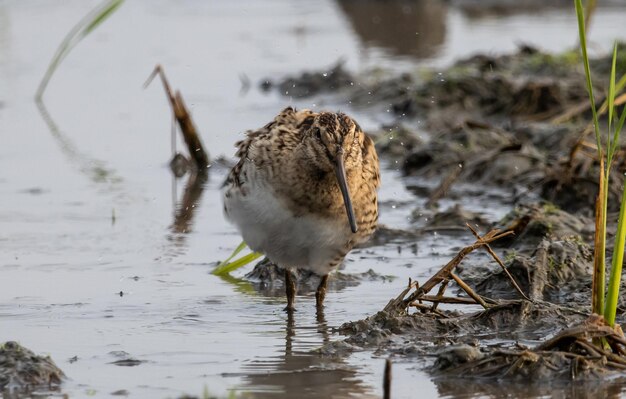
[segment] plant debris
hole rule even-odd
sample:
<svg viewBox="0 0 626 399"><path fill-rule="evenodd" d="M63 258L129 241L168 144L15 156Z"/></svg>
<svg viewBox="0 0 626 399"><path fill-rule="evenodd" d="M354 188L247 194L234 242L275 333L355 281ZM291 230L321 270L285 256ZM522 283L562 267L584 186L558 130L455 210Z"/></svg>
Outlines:
<svg viewBox="0 0 626 399"><path fill-rule="evenodd" d="M588 319L573 327L565 329L535 348L495 349L483 353L477 350L467 352L460 356L457 349L451 349L441 352L432 370L440 376L445 375L460 377L503 379L518 381L534 381L560 379L566 380L597 379L609 373L626 370L626 340L620 328L613 329L606 324L601 316L593 315ZM606 349L595 343L600 340L606 341Z"/></svg>
<svg viewBox="0 0 626 399"><path fill-rule="evenodd" d="M178 90L174 93L171 89L162 66L157 65L143 86L147 87L157 75L161 78L162 83L172 109L173 115L179 126L184 140L187 146L190 158L193 160L198 171L205 171L209 164L209 157L203 146L202 141L183 99L182 94ZM171 162L171 168L177 176L183 172L179 169L185 165L184 164L174 156ZM173 144L176 139L172 137Z"/></svg>

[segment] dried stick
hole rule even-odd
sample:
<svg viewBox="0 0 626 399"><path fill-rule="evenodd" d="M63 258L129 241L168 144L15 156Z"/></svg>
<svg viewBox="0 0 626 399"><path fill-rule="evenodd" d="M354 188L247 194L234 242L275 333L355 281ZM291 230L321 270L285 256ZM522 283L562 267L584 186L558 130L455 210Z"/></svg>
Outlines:
<svg viewBox="0 0 626 399"><path fill-rule="evenodd" d="M388 312L393 310L397 310L399 308L406 308L407 304L403 300L406 295L413 289L418 289L419 285L417 281L412 281L409 277L409 282L407 286L397 297L390 300L383 310L384 311Z"/></svg>
<svg viewBox="0 0 626 399"><path fill-rule="evenodd" d="M459 277L454 273L451 270L450 275L461 288L472 298L479 304L484 308L487 309L489 308L489 305L470 287Z"/></svg>
<svg viewBox="0 0 626 399"><path fill-rule="evenodd" d="M438 316L442 318L448 318L448 316L441 312L442 311L436 310L432 311L430 306L421 304L414 302L408 305L409 306L414 307L423 311L428 312L430 311Z"/></svg>
<svg viewBox="0 0 626 399"><path fill-rule="evenodd" d="M513 234L512 230L501 233L497 230L492 230L472 244L460 250L458 254L425 283L414 291L410 296L403 301L405 307L412 302L421 296L427 293L437 285L443 281L449 279L451 271L459 265L463 258L476 249L503 237Z"/></svg>
<svg viewBox="0 0 626 399"><path fill-rule="evenodd" d="M209 157L205 151L201 140L198 134L190 114L179 90L174 95L165 75L164 71L161 65L157 65L144 85L146 88L158 74L163 84L164 88L172 109L174 115L181 129L182 135L187 146L190 156L195 162L198 169L202 170L206 169L209 164Z"/></svg>
<svg viewBox="0 0 626 399"><path fill-rule="evenodd" d="M390 393L391 389L391 382L392 378L391 367L391 362L389 358L387 358L385 364L384 374L383 387L383 398L386 399L391 399Z"/></svg>
<svg viewBox="0 0 626 399"><path fill-rule="evenodd" d="M600 352L598 351L598 347L595 346L587 342L588 341L578 339L576 342L583 349L587 352L589 356L597 356L597 357L601 356Z"/></svg>
<svg viewBox="0 0 626 399"><path fill-rule="evenodd" d="M509 279L514 287L520 295L526 300L530 300L524 293L519 286L514 278L510 273L506 267L501 260L487 243L483 248L489 253L502 269ZM480 240L480 236L476 230L468 223L466 224L476 238Z"/></svg>
<svg viewBox="0 0 626 399"><path fill-rule="evenodd" d="M449 283L449 280L444 280L440 286L440 287L437 294L438 297L443 297L444 294L447 287ZM439 302L434 302L431 308L431 311L435 311L437 309Z"/></svg>
<svg viewBox="0 0 626 399"><path fill-rule="evenodd" d="M602 314L604 305L605 277L605 243L606 237L600 232L603 231L606 235L605 224L603 230L603 223L606 219L605 210L602 203L602 199L604 194L604 186L603 182L605 173L604 168L604 158L600 158L599 192L595 204L595 226L594 249L594 265L592 279L592 312L598 314Z"/></svg>
<svg viewBox="0 0 626 399"><path fill-rule="evenodd" d="M476 301L471 299L466 298L448 297L437 295L438 296L423 295L418 299L428 302L433 302L435 306L440 303L459 304L476 304ZM431 307L431 310L436 310L436 308Z"/></svg>

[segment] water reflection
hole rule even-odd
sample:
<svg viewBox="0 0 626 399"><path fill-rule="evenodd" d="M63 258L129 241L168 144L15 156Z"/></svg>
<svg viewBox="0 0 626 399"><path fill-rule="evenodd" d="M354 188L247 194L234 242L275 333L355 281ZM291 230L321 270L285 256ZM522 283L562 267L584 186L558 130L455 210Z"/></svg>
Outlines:
<svg viewBox="0 0 626 399"><path fill-rule="evenodd" d="M565 0L530 0L526 1L504 0L460 0L452 2L441 0L334 0L338 8L365 49L381 49L384 53L382 58L407 57L419 62L432 59L445 64L483 49L494 50L513 49L512 45L519 41L535 43L553 51L559 51L571 44L566 35L560 34L565 28L575 30L575 21L567 18L572 16L572 2ZM625 9L624 2L613 0L599 3L595 13L598 19L603 10L603 22L609 22L609 15L617 21ZM594 38L615 36L616 25L614 21L612 25L597 25L594 31ZM522 16L517 26L511 26L507 18ZM558 19L543 20L548 14Z"/></svg>
<svg viewBox="0 0 626 399"><path fill-rule="evenodd" d="M302 324L309 315L300 315L292 313L287 314L285 330L285 343L284 350L280 355L266 359L256 359L242 366L243 371L247 373L243 378L244 384L239 390L247 392L253 392L255 398L328 398L371 397L372 389L365 384L357 376L357 370L345 363L342 357L325 357L310 350L330 342L330 331L323 310L317 312L315 326L309 326ZM297 316L300 322L296 321Z"/></svg>
<svg viewBox="0 0 626 399"><path fill-rule="evenodd" d="M173 214L173 221L170 227L170 233L166 237L169 244L166 251L165 256L169 258L180 256L185 252L187 238L189 233L193 232L194 218L197 208L201 201L205 186L209 179L208 170L192 170L187 173L188 177L183 192L182 200L179 202L177 198L179 176L172 169L172 205L174 209Z"/></svg>
<svg viewBox="0 0 626 399"><path fill-rule="evenodd" d="M543 12L547 9L552 9L556 8L560 9L564 12L571 12L573 6L571 1L565 0L531 0L527 1L501 0L467 0L455 3L455 5L466 17L478 19L484 17L500 17L513 15L523 13L539 13Z"/></svg>
<svg viewBox="0 0 626 399"><path fill-rule="evenodd" d="M74 165L77 170L89 177L91 181L98 183L107 183L111 185L116 185L123 180L118 176L115 171L107 166L105 162L91 157L80 150L74 143L59 127L48 110L43 100L37 100L35 102L41 117L46 124L50 133L57 143L59 147L70 163Z"/></svg>
<svg viewBox="0 0 626 399"><path fill-rule="evenodd" d="M206 169L198 171L193 171L190 173L184 189L182 200L179 205L175 199L174 202L175 205L174 220L171 228L172 232L181 234L190 232L193 225L193 221L196 209L201 200L205 185L209 177ZM176 192L176 177L174 180L174 192Z"/></svg>
<svg viewBox="0 0 626 399"><path fill-rule="evenodd" d="M381 47L388 50L394 55L409 56L417 58L433 57L444 42L446 34L446 16L447 6L442 0L415 0L411 1L403 0L380 1L374 0L359 1L351 0L337 0L338 5L350 23L351 27L366 47Z"/></svg>
<svg viewBox="0 0 626 399"><path fill-rule="evenodd" d="M548 397L581 399L604 398L621 398L624 391L624 381L619 382L615 381L611 382L600 378L596 381L590 381L575 383L565 381L560 383L544 384L514 383L506 384L501 381L480 381L467 379L446 379L434 380L440 396L454 398L480 397L487 398L495 398L508 397L512 391L516 397Z"/></svg>

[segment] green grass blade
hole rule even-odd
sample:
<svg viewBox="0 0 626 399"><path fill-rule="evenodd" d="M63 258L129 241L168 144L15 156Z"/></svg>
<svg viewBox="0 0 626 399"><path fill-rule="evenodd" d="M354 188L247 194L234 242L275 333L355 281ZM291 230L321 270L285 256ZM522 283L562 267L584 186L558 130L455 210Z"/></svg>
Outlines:
<svg viewBox="0 0 626 399"><path fill-rule="evenodd" d="M626 240L626 185L625 185L621 203L618 225L613 253L612 266L604 312L605 319L610 326L614 325L621 281L622 266L624 257L624 247Z"/></svg>
<svg viewBox="0 0 626 399"><path fill-rule="evenodd" d="M611 156L611 162L612 160L618 145L619 144L618 137L623 127L618 127L614 131L613 139L611 141L611 146L609 149L609 153ZM615 85L615 97L617 97L622 91L626 85L626 75L625 73ZM599 115L607 111L608 105L608 98L602 104L598 111ZM623 121L621 125L623 126Z"/></svg>
<svg viewBox="0 0 626 399"><path fill-rule="evenodd" d="M109 3L104 6L100 11L96 13L95 18L88 23L84 30L84 37L90 33L105 20L114 12L121 6L124 0L110 0Z"/></svg>
<svg viewBox="0 0 626 399"><path fill-rule="evenodd" d="M246 255L234 261L227 263L223 263L214 270L211 274L218 275L222 275L227 274L233 271L246 265L262 256L261 253L252 252L252 253Z"/></svg>
<svg viewBox="0 0 626 399"><path fill-rule="evenodd" d="M231 254L227 259L219 263L221 265L228 263L237 255L244 249L248 246L247 245L244 241L242 241Z"/></svg>
<svg viewBox="0 0 626 399"><path fill-rule="evenodd" d="M610 76L609 88L607 102L608 100L608 132L610 135L613 119L614 110L615 92L615 82L617 51L617 42L615 42L612 60L612 64ZM609 151L610 158L612 155ZM608 147L611 148L610 144Z"/></svg>
<svg viewBox="0 0 626 399"><path fill-rule="evenodd" d="M614 134L615 139L614 142L617 143L626 119L626 105L625 105L622 111L622 113L619 119L615 128L615 136ZM617 145L618 144L613 145L616 147Z"/></svg>
<svg viewBox="0 0 626 399"><path fill-rule="evenodd" d="M615 93L616 93L615 97L617 98L617 95L623 90L626 85L626 75L625 73L615 85ZM600 115L607 111L608 105L608 98L603 101L601 105L598 109L598 115Z"/></svg>
<svg viewBox="0 0 626 399"><path fill-rule="evenodd" d="M58 47L38 87L35 97L36 101L41 101L44 92L52 76L62 61L77 44L112 14L116 10L121 6L124 0L106 0L90 12L77 23L68 33Z"/></svg>
<svg viewBox="0 0 626 399"><path fill-rule="evenodd" d="M612 144L612 154L614 154L617 149L617 147L619 143L619 139L626 117L626 106L623 107L622 113L620 117L615 126L614 134Z"/></svg>
<svg viewBox="0 0 626 399"><path fill-rule="evenodd" d="M599 125L593 90L588 56L587 52L585 28L584 16L584 12L582 4L582 0L574 0L577 17L580 42L585 73L587 89L588 91L593 118L599 157L602 157L602 146Z"/></svg>
<svg viewBox="0 0 626 399"><path fill-rule="evenodd" d="M626 75L625 73L617 83L616 86L616 93L619 93L626 85Z"/></svg>

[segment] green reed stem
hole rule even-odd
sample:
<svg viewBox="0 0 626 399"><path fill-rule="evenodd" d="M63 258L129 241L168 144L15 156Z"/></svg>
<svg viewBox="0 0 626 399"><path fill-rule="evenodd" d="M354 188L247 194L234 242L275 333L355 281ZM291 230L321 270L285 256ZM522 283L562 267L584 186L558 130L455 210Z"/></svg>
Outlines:
<svg viewBox="0 0 626 399"><path fill-rule="evenodd" d="M610 172L614 156L618 147L620 134L626 119L626 108L625 106L620 117L614 126L616 93L622 90L626 82L626 76L622 77L616 86L616 74L617 44L614 45L608 95L602 109L603 111L606 103L608 114L608 124L606 142L606 153L603 146L594 95L586 43L585 26L585 18L582 4L582 0L574 0L576 10L581 49L586 81L592 113L598 152L601 167L600 178L600 192L599 205L596 209L596 234L594 260L594 272L593 313L603 314L608 324L612 326L615 322L615 317L620 288L622 267L624 256L624 246L626 242L626 185L622 195L618 225L612 257L612 265L605 302L605 283L606 231Z"/></svg>

